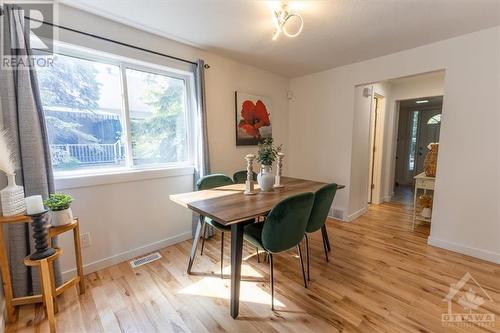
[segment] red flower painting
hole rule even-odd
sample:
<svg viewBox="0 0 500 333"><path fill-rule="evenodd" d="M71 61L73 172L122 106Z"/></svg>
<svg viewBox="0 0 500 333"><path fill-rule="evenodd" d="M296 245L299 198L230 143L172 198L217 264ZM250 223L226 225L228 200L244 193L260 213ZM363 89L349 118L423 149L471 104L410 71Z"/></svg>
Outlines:
<svg viewBox="0 0 500 333"><path fill-rule="evenodd" d="M260 141L261 137L260 128L271 125L268 111L264 103L260 99L255 103L249 100L245 100L242 104L241 113L241 119L238 126L244 130L246 134L247 134Z"/></svg>

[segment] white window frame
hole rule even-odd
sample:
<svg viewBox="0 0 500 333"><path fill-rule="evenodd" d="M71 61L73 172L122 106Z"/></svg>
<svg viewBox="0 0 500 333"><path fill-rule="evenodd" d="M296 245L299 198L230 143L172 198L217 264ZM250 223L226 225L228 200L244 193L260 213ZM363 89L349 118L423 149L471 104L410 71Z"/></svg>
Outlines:
<svg viewBox="0 0 500 333"><path fill-rule="evenodd" d="M129 58L69 44L61 42L55 42L55 55L59 54L84 60L97 62L105 64L117 66L120 72L122 104L121 109L122 125L124 133L122 138L126 141L125 150L125 166L115 167L92 168L79 170L54 171L54 179L66 182L67 179L75 178L81 181L87 177L92 177L103 178L98 176L116 174L122 179L124 174L130 173L130 176L135 178L139 172L150 172L155 175L163 170L178 169L182 169L184 174L194 170L194 142L193 138L195 137L194 112L196 106L194 80L194 74L187 71ZM185 98L184 103L186 108L187 140L187 161L176 163L161 163L142 165L133 165L132 144L130 129L130 116L128 100L126 69L136 70L183 80L185 87ZM178 172L167 172L164 174L178 174Z"/></svg>

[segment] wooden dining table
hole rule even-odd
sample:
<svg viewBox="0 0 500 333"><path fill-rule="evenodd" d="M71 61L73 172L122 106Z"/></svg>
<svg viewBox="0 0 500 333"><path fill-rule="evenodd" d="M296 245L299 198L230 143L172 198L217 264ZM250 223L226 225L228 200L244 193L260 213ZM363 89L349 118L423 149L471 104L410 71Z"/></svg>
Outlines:
<svg viewBox="0 0 500 333"><path fill-rule="evenodd" d="M231 282L230 313L233 318L237 318L239 311L239 302L244 226L255 221L260 216L264 216L279 202L286 198L296 194L307 192L314 192L326 184L321 182L287 177L281 177L283 187L274 189L268 192L263 192L256 186L254 195L244 195L245 184L234 184L201 191L170 195L170 199L174 202L192 210L200 215L193 240L187 271L190 275L197 249L198 241L201 235L204 215L224 225L231 227ZM321 230L329 251L330 247L325 227ZM346 186L338 185L338 190Z"/></svg>

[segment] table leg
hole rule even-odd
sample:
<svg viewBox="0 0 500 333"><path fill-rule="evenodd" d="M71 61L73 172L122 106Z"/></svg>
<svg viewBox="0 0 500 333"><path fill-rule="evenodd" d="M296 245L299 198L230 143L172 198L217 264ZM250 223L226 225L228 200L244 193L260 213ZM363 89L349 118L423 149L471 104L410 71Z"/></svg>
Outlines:
<svg viewBox="0 0 500 333"><path fill-rule="evenodd" d="M198 221L198 222L193 240L191 252L187 270L187 274L191 274L191 269L194 262L194 260L196 253L198 243L204 223L205 223L204 220L203 216L200 215Z"/></svg>
<svg viewBox="0 0 500 333"><path fill-rule="evenodd" d="M79 293L84 295L85 291L85 285L83 269L82 256L81 250L80 235L79 226L79 222L77 219L77 224L73 231L74 242L75 250L75 254L77 267L77 271L79 278L80 276L79 287Z"/></svg>
<svg viewBox="0 0 500 333"><path fill-rule="evenodd" d="M46 259L41 261L40 265L41 279L42 293L46 309L47 318L49 322L50 333L55 333L56 329L55 321L54 308L52 289L51 284L49 263Z"/></svg>
<svg viewBox="0 0 500 333"><path fill-rule="evenodd" d="M413 210L412 228L413 231L415 226L416 212L416 205L417 195L418 187L415 185L414 195Z"/></svg>
<svg viewBox="0 0 500 333"><path fill-rule="evenodd" d="M326 225L324 224L321 229L321 232L324 240L327 247L329 253L331 250L331 248L328 236Z"/></svg>
<svg viewBox="0 0 500 333"><path fill-rule="evenodd" d="M242 251L243 245L243 239L244 223L236 223L231 226L231 299L230 312L233 319L238 318L239 308L240 285L241 275Z"/></svg>
<svg viewBox="0 0 500 333"><path fill-rule="evenodd" d="M10 271L5 242L3 232L3 225L0 224L0 269L3 283L3 287L5 299L6 306L7 322L11 323L15 321L15 311L13 303L13 293L11 281Z"/></svg>

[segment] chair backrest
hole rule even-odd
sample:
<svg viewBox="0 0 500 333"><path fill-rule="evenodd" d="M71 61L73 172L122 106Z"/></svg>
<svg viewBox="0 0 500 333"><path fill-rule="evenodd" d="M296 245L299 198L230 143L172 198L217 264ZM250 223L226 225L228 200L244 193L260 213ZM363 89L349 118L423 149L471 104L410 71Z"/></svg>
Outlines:
<svg viewBox="0 0 500 333"><path fill-rule="evenodd" d="M306 228L306 232L310 233L318 230L322 228L325 223L337 190L337 184L333 183L324 186L314 193L314 202L308 224Z"/></svg>
<svg viewBox="0 0 500 333"><path fill-rule="evenodd" d="M213 188L221 186L231 185L234 184L231 178L223 174L212 174L203 177L198 180L197 185L197 190L204 190Z"/></svg>
<svg viewBox="0 0 500 333"><path fill-rule="evenodd" d="M314 193L308 192L292 196L281 201L273 208L267 216L262 231L262 244L266 250L275 253L285 251L299 244L303 238L314 200Z"/></svg>
<svg viewBox="0 0 500 333"><path fill-rule="evenodd" d="M243 184L246 182L247 178L247 171L245 170L241 170L243 171L236 171L238 172L234 173L233 178L235 184ZM253 172L253 180L256 181L257 179L257 173Z"/></svg>

